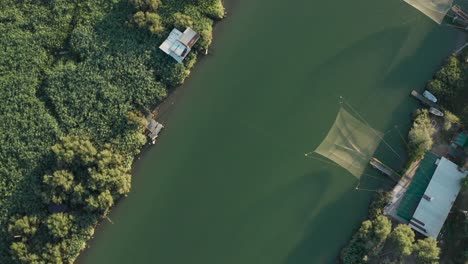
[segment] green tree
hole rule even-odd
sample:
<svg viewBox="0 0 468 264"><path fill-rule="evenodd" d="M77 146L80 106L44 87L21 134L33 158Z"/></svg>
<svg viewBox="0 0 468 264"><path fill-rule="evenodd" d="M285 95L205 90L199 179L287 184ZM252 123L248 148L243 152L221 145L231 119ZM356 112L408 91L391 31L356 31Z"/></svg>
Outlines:
<svg viewBox="0 0 468 264"><path fill-rule="evenodd" d="M207 49L211 44L213 39L212 31L212 27L210 26L206 26L208 27L202 28L203 29L199 30L200 38L198 45L202 47L203 49Z"/></svg>
<svg viewBox="0 0 468 264"><path fill-rule="evenodd" d="M135 13L133 17L133 21L140 27L147 27L150 32L155 34L158 35L164 31L165 30L161 18L157 13L139 11Z"/></svg>
<svg viewBox="0 0 468 264"><path fill-rule="evenodd" d="M60 264L64 263L63 260L63 256L61 248L59 244L55 244L47 243L45 247L42 250L42 251L41 255L43 259L48 260L49 263Z"/></svg>
<svg viewBox="0 0 468 264"><path fill-rule="evenodd" d="M466 177L462 179L462 188L464 191L468 190L468 177Z"/></svg>
<svg viewBox="0 0 468 264"><path fill-rule="evenodd" d="M133 4L136 9L143 11L149 11L154 12L158 9L161 4L161 0L130 0L129 2Z"/></svg>
<svg viewBox="0 0 468 264"><path fill-rule="evenodd" d="M95 159L97 153L97 149L93 145L89 139L85 137L81 137L73 135L68 135L70 136L63 137L60 142L52 147L52 151L55 153L59 166L63 164L68 164L74 166L90 165Z"/></svg>
<svg viewBox="0 0 468 264"><path fill-rule="evenodd" d="M74 219L73 216L67 213L56 213L58 214L53 214L49 216L46 222L47 227L49 232L54 238L61 239L66 238L69 234L72 228L74 223Z"/></svg>
<svg viewBox="0 0 468 264"><path fill-rule="evenodd" d="M139 131L143 132L148 124L148 121L137 112L132 111L134 112L129 112L127 116L127 124L131 127Z"/></svg>
<svg viewBox="0 0 468 264"><path fill-rule="evenodd" d="M94 212L105 213L114 203L113 197L112 196L108 190L106 190L98 195L97 197L91 196L86 199L86 208L90 211Z"/></svg>
<svg viewBox="0 0 468 264"><path fill-rule="evenodd" d="M412 127L410 131L408 136L409 140L409 147L410 155L412 160L420 159L424 156L425 152L431 150L433 143L432 136L436 129L432 126L428 111L425 109L423 110L418 110Z"/></svg>
<svg viewBox="0 0 468 264"><path fill-rule="evenodd" d="M462 110L460 115L462 123L466 126L468 126L468 105L464 106Z"/></svg>
<svg viewBox="0 0 468 264"><path fill-rule="evenodd" d="M161 17L158 14L150 12L145 12L146 22L151 33L158 35L164 31L165 30L163 25Z"/></svg>
<svg viewBox="0 0 468 264"><path fill-rule="evenodd" d="M85 203L86 196L88 196L89 192L85 189L81 183L79 183L73 187L73 189L71 197L71 204L76 206L80 205L84 205Z"/></svg>
<svg viewBox="0 0 468 264"><path fill-rule="evenodd" d="M205 48L211 42L213 19L220 19L224 13L221 0L189 0L175 1L133 0L129 6L119 1L64 1L60 0L40 1L20 1L0 0L0 47L0 110L2 118L0 125L0 141L5 142L0 149L0 224L0 263L61 263L71 263L75 258L85 241L91 237L94 228L104 212L118 199L130 191L130 165L146 140L140 120L134 119L127 114L132 112L141 117L139 113L153 107L167 96L167 91L183 83L195 63L198 49ZM183 63L177 63L157 48L168 33L163 27L173 24L176 11L190 17L195 30L203 36ZM59 239L50 234L47 224L49 202L62 203L73 213L74 219L68 235ZM136 13L135 20L145 31L125 23ZM87 199L93 200L97 209L90 211L87 207ZM111 153L100 156L105 149ZM21 219L25 212L29 219ZM149 29L158 34L148 34Z"/></svg>
<svg viewBox="0 0 468 264"><path fill-rule="evenodd" d="M60 171L56 171L51 175L45 175L43 181L46 185L47 185L52 189L60 188L60 190L67 191L68 191L72 188L73 184L73 178L74 180L73 174L68 171L64 170L58 170Z"/></svg>
<svg viewBox="0 0 468 264"><path fill-rule="evenodd" d="M457 57L453 56L451 56L448 60L446 65L443 66L441 70L436 73L435 77L445 83L453 87L457 88L461 86L464 77L463 76L463 69L460 62ZM450 96L453 96L455 91L453 90L452 89Z"/></svg>
<svg viewBox="0 0 468 264"><path fill-rule="evenodd" d="M137 11L133 16L133 20L137 26L142 27L146 26L146 17L144 12L142 11Z"/></svg>
<svg viewBox="0 0 468 264"><path fill-rule="evenodd" d="M72 190L74 183L74 177L72 173L66 170L59 170L50 175L44 175L43 180L44 185L44 189L42 193L43 202L47 203L54 202L52 203L60 204L67 203L69 199L69 194Z"/></svg>
<svg viewBox="0 0 468 264"><path fill-rule="evenodd" d="M452 127L454 124L458 124L460 123L460 119L455 115L449 111L444 111L444 130L449 131Z"/></svg>
<svg viewBox="0 0 468 264"><path fill-rule="evenodd" d="M353 236L351 240L341 253L341 261L346 264L362 263L369 262L371 259L379 254L391 230L391 222L387 217L380 215L371 221L367 220L362 223L360 228Z"/></svg>
<svg viewBox="0 0 468 264"><path fill-rule="evenodd" d="M367 247L369 251L369 255L371 256L375 256L379 253L383 246L387 238L391 231L391 226L392 228L391 222L386 216L382 215L381 215L376 218L376 219L372 221L373 229L373 235L370 240L367 241Z"/></svg>
<svg viewBox="0 0 468 264"><path fill-rule="evenodd" d="M21 262L21 263L36 264L40 263L38 255L29 252L29 250L27 246L24 242L13 242L10 247L11 254L12 254L14 258Z"/></svg>
<svg viewBox="0 0 468 264"><path fill-rule="evenodd" d="M436 240L432 238L427 238L423 239L419 239L414 246L414 250L416 258L418 262L418 263L429 264L437 264L439 259L440 249L437 244Z"/></svg>
<svg viewBox="0 0 468 264"><path fill-rule="evenodd" d="M173 21L174 27L178 28L182 30L186 28L187 27L193 27L193 19L188 15L179 12L175 12L173 16Z"/></svg>
<svg viewBox="0 0 468 264"><path fill-rule="evenodd" d="M404 224L399 224L393 231L390 235L390 239L394 246L396 251L396 255L403 255L407 256L411 254L413 250L413 244L415 240L415 236L414 232L408 225Z"/></svg>
<svg viewBox="0 0 468 264"><path fill-rule="evenodd" d="M387 203L391 196L391 192L379 192L372 202L371 203L369 207L369 218L370 220L374 220L378 216L383 214L383 209Z"/></svg>
<svg viewBox="0 0 468 264"><path fill-rule="evenodd" d="M31 237L37 232L39 224L39 219L35 216L24 216L16 219L14 218L9 222L11 222L8 226L8 231L12 236Z"/></svg>
<svg viewBox="0 0 468 264"><path fill-rule="evenodd" d="M385 240L390 233L391 231L391 223L389 219L386 216L380 215L373 221L373 223L375 231L374 230L376 237L380 240Z"/></svg>

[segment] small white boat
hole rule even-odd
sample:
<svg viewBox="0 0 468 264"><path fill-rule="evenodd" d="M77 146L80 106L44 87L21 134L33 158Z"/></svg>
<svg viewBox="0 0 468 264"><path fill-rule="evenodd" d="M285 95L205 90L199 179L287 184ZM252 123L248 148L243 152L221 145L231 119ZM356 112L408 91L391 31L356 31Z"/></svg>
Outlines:
<svg viewBox="0 0 468 264"><path fill-rule="evenodd" d="M437 102L437 98L430 92L427 90L426 89L423 93L423 96L429 100L435 103Z"/></svg>
<svg viewBox="0 0 468 264"><path fill-rule="evenodd" d="M429 112L437 116L442 116L440 117L444 116L444 113L437 109L433 107L430 107L429 110Z"/></svg>

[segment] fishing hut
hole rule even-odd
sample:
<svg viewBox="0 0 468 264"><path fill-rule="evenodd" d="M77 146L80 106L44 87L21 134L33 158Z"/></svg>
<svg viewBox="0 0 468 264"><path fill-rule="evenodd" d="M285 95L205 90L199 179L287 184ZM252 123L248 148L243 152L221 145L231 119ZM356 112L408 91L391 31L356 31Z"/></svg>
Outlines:
<svg viewBox="0 0 468 264"><path fill-rule="evenodd" d="M437 238L450 211L461 188L461 180L468 175L468 171L460 171L457 165L446 158L443 157L436 160L436 168L429 183L422 196L419 197L419 202L410 220L409 224L411 228L425 236L430 237Z"/></svg>
<svg viewBox="0 0 468 264"><path fill-rule="evenodd" d="M179 31L176 27L170 33L166 40L159 46L159 50L160 49L180 63L183 61L197 41L199 40L200 36L197 32L192 29L187 27L184 32Z"/></svg>
<svg viewBox="0 0 468 264"><path fill-rule="evenodd" d="M149 138L153 145L154 143L155 145L156 140L159 135L159 134L164 127L162 124L153 119L150 119L146 128L148 138Z"/></svg>

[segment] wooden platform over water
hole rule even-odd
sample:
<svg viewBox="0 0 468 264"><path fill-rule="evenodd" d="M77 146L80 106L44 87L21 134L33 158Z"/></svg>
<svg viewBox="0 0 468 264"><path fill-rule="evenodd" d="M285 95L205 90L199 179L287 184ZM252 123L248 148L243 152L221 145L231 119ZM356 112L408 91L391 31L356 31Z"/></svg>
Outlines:
<svg viewBox="0 0 468 264"><path fill-rule="evenodd" d="M392 180L397 181L398 181L400 177L399 176L396 172L386 165L377 159L378 158L373 157L369 162L372 167L378 170L384 174L390 177Z"/></svg>
<svg viewBox="0 0 468 264"><path fill-rule="evenodd" d="M443 108L435 103L429 100L417 92L418 91L412 90L411 95L420 101L424 104L430 107L433 107L439 109L439 110L443 110Z"/></svg>

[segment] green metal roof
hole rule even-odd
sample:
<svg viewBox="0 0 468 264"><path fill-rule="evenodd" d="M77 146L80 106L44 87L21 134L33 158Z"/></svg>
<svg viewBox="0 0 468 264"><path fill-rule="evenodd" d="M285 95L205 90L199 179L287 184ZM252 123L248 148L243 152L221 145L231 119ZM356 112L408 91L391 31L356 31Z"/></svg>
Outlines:
<svg viewBox="0 0 468 264"><path fill-rule="evenodd" d="M425 191L431 180L433 174L437 167L435 163L438 157L432 153L428 152L425 156L423 160L421 160L420 164L414 176L412 181L405 194L397 210L397 215L406 220L410 221Z"/></svg>
<svg viewBox="0 0 468 264"><path fill-rule="evenodd" d="M463 147L467 147L468 145L468 134L464 132L458 134L455 140L455 144L457 144L459 146Z"/></svg>

